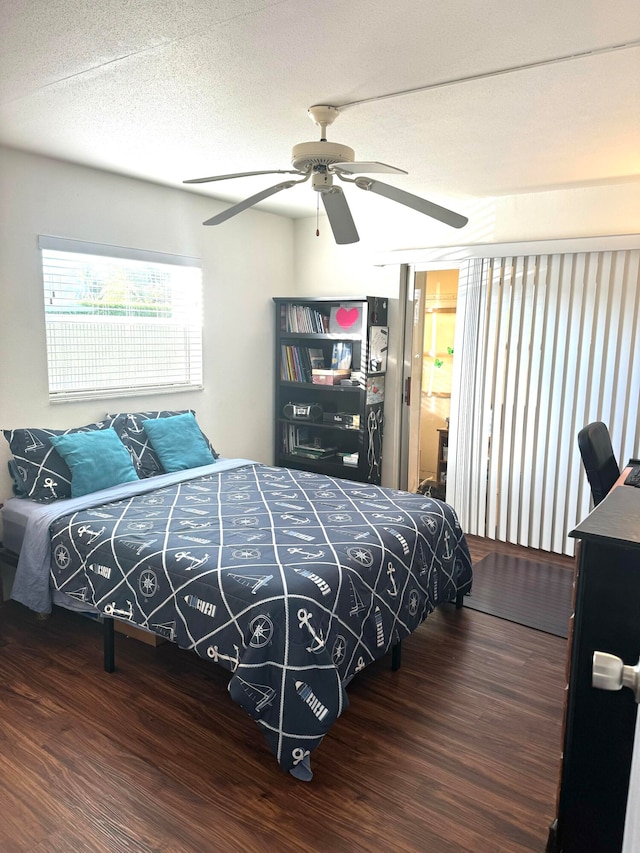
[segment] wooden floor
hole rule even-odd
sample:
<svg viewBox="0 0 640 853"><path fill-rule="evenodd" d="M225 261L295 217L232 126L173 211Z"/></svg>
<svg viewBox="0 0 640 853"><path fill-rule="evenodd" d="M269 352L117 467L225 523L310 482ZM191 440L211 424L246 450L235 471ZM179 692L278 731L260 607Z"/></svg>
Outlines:
<svg viewBox="0 0 640 853"><path fill-rule="evenodd" d="M559 765L566 640L467 609L440 608L403 645L402 669L392 673L388 658L367 668L348 687L351 704L312 757L314 781L305 784L280 771L252 720L231 701L226 690L229 673L167 643L155 649L116 634L116 673L103 673L100 625L59 609L45 622L13 601L0 607L0 849L4 853L82 853L86 851L161 851L165 853L369 852L384 853L518 853L543 851L553 814ZM474 558L479 560L494 544L469 539Z"/></svg>

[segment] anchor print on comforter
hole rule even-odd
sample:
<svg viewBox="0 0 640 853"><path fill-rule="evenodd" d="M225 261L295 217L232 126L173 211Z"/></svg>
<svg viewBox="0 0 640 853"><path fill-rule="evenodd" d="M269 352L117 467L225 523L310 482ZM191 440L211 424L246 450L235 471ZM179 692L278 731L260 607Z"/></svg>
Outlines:
<svg viewBox="0 0 640 853"><path fill-rule="evenodd" d="M254 464L201 477L67 515L52 524L52 583L57 589L110 615L140 625L230 670L229 695L257 721L282 768L291 769L307 758L348 704L345 686L358 671L387 652L391 646L415 630L434 608L471 588L471 566L467 545L452 507L435 499L312 473Z"/></svg>

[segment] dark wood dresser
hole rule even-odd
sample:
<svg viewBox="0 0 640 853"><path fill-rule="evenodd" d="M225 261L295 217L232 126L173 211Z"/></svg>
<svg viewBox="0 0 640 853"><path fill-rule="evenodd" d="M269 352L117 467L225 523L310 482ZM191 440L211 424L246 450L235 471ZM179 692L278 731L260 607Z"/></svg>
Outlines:
<svg viewBox="0 0 640 853"><path fill-rule="evenodd" d="M632 690L611 692L592 688L592 664L594 651L608 652L621 658L625 664L635 665L640 657L640 488L616 487L570 535L580 540L574 594L575 606L569 642L563 748L557 803L557 816L549 834L548 853L621 853L637 708Z"/></svg>

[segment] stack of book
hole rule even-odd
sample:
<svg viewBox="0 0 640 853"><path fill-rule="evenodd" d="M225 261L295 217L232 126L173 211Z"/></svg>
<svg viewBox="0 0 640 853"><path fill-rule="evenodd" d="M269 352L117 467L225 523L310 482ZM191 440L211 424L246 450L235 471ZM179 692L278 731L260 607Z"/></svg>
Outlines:
<svg viewBox="0 0 640 853"><path fill-rule="evenodd" d="M301 382L312 382L312 365L311 356L308 348L290 345L281 344L281 379L286 381Z"/></svg>

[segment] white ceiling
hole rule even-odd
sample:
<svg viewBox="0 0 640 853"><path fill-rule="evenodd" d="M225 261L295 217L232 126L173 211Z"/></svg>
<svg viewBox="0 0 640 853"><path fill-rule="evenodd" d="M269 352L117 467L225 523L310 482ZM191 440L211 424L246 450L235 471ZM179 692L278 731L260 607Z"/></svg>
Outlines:
<svg viewBox="0 0 640 853"><path fill-rule="evenodd" d="M462 212L473 198L640 179L640 5L637 0L527 0L397 0L79 0L0 0L0 144L178 187L187 178L252 170L289 168L291 146L320 137L305 110L315 103L342 105L368 101L345 108L328 132L328 140L352 146L358 160L379 160L408 170L409 176L383 176L386 181ZM270 175L202 185L191 190L235 202L284 179ZM315 212L316 195L307 184L272 196L261 208L297 217ZM381 96L418 89L422 91L386 98Z"/></svg>

